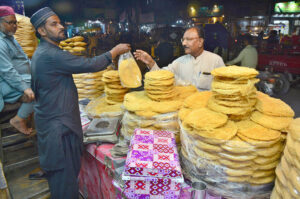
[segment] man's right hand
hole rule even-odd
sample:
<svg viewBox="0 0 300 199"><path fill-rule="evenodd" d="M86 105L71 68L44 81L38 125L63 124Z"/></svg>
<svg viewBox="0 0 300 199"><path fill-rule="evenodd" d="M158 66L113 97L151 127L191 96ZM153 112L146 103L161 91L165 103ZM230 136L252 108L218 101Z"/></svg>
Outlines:
<svg viewBox="0 0 300 199"><path fill-rule="evenodd" d="M31 88L28 88L24 90L24 95L25 95L27 100L29 101L27 102L32 102L35 98L34 92L33 92Z"/></svg>
<svg viewBox="0 0 300 199"><path fill-rule="evenodd" d="M114 59L119 55L123 54L131 50L130 44L120 44L116 45L113 49L112 48L110 52L112 56L112 59Z"/></svg>
<svg viewBox="0 0 300 199"><path fill-rule="evenodd" d="M142 50L136 50L136 52L134 52L134 55L136 59L141 61L143 62L151 68L154 66L155 62L151 56L146 52Z"/></svg>

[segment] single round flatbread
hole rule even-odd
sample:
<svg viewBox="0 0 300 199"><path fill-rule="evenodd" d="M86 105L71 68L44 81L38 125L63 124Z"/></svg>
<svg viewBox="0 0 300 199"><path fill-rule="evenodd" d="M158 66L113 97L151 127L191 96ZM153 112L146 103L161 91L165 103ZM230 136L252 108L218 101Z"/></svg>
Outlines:
<svg viewBox="0 0 300 199"><path fill-rule="evenodd" d="M257 185L267 184L273 182L275 179L275 175L270 175L270 176L259 178L250 178L248 181L249 183Z"/></svg>
<svg viewBox="0 0 300 199"><path fill-rule="evenodd" d="M252 68L247 67L235 66L229 66L225 67L220 67L215 69L211 71L211 74L215 77L224 77L240 79L244 78L248 79L256 77L259 74L258 71Z"/></svg>
<svg viewBox="0 0 300 199"><path fill-rule="evenodd" d="M207 152L218 153L223 151L223 149L218 146L210 144L203 142L200 140L196 140L195 143L196 146L200 149Z"/></svg>
<svg viewBox="0 0 300 199"><path fill-rule="evenodd" d="M287 128L293 119L292 117L286 117L270 116L262 113L258 111L254 111L251 116L250 119L255 122L267 128L273 129L275 130L279 130L279 131Z"/></svg>
<svg viewBox="0 0 300 199"><path fill-rule="evenodd" d="M226 158L219 158L218 160L220 163L222 165L232 169L243 169L249 167L251 167L253 164L254 163L250 161L240 162L235 161L224 159Z"/></svg>
<svg viewBox="0 0 300 199"><path fill-rule="evenodd" d="M262 141L251 139L239 133L237 133L237 136L246 142L247 142L252 145L259 148L266 148L270 147L280 141L281 139L280 137L277 139L269 141Z"/></svg>
<svg viewBox="0 0 300 199"><path fill-rule="evenodd" d="M204 141L204 142L212 144L221 144L231 139L236 135L237 131L237 127L234 122L230 121L229 120L226 124L218 128L214 128L209 130L200 130L194 129L188 133L192 134L195 138L197 137ZM190 114L187 116L190 117Z"/></svg>
<svg viewBox="0 0 300 199"><path fill-rule="evenodd" d="M238 169L233 169L227 168L225 171L225 173L229 176L235 177L242 176L251 176L253 174L253 170L249 167L248 168Z"/></svg>
<svg viewBox="0 0 300 199"><path fill-rule="evenodd" d="M212 111L206 108L201 108L194 110L188 115L184 121L184 123L186 123L196 129L201 130L209 130L222 126L227 122L228 118L225 114L220 113Z"/></svg>
<svg viewBox="0 0 300 199"><path fill-rule="evenodd" d="M280 159L281 155L281 153L278 153L273 156L269 157L259 156L252 160L257 164L264 165L265 165L269 164Z"/></svg>
<svg viewBox="0 0 300 199"><path fill-rule="evenodd" d="M241 121L236 123L238 127L238 133L251 139L262 141L268 141L275 140L279 138L280 138L281 132L269 129L268 129L260 125L249 120L244 120L246 121Z"/></svg>
<svg viewBox="0 0 300 199"><path fill-rule="evenodd" d="M231 107L218 104L213 100L211 98L208 102L208 108L217 112L219 112L225 114L243 115L247 114L253 110L253 107Z"/></svg>
<svg viewBox="0 0 300 199"><path fill-rule="evenodd" d="M186 98L183 105L184 105L184 107L192 109L201 108L203 108L207 106L208 101L211 97L212 96L212 92L210 91L201 91L203 92L198 92Z"/></svg>
<svg viewBox="0 0 300 199"><path fill-rule="evenodd" d="M271 97L263 93L258 91L257 94L257 98L256 109L260 111L262 113L267 115L283 117L294 117L295 114L291 107L284 102L282 100Z"/></svg>
<svg viewBox="0 0 300 199"><path fill-rule="evenodd" d="M170 72L172 71L164 70L159 70L155 71L147 72L145 75L145 79L148 80L167 80L173 78L174 78L174 73Z"/></svg>
<svg viewBox="0 0 300 199"><path fill-rule="evenodd" d="M235 136L234 137L223 144L221 146L223 149L229 152L236 154L243 154L253 152L255 149L255 147L244 141L239 138L240 137Z"/></svg>

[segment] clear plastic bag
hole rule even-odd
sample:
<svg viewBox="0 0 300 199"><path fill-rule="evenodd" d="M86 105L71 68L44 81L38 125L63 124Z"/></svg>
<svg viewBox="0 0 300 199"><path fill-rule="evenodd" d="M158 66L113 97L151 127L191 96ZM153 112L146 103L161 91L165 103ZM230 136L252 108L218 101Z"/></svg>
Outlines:
<svg viewBox="0 0 300 199"><path fill-rule="evenodd" d="M118 65L118 69L121 82L121 84L123 87L132 88L136 88L141 86L143 84L141 83L142 79L141 72L131 52L127 52L127 53L122 54L119 59Z"/></svg>

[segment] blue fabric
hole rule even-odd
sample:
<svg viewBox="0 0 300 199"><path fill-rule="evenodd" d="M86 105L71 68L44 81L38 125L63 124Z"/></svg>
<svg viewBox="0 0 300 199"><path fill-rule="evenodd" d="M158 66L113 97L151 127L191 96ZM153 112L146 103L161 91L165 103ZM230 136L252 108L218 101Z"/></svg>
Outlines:
<svg viewBox="0 0 300 199"><path fill-rule="evenodd" d="M10 85L5 82L0 82L0 94L1 92L3 96L2 101L4 103L13 103L17 102L20 97L25 93L21 92L20 92L11 87ZM33 103L23 103L19 109L17 115L22 118L25 119L33 112ZM28 75L22 75L28 87L30 84L30 76Z"/></svg>
<svg viewBox="0 0 300 199"><path fill-rule="evenodd" d="M30 62L28 58L20 46L14 38L10 36L5 35L4 33L0 32L0 86L5 85L9 85L15 92L10 93L12 96L5 96L1 91L3 88L0 90L0 110L1 112L4 106L4 102L11 102L10 101L15 102L15 99L19 93L23 93L25 89L30 88L29 81L30 83ZM6 101L4 99L9 100Z"/></svg>

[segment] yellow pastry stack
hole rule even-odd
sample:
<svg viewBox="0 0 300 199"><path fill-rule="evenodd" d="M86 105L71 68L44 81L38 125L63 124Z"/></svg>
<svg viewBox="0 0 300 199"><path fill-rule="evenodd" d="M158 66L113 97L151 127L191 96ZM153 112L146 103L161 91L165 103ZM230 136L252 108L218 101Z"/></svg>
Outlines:
<svg viewBox="0 0 300 199"><path fill-rule="evenodd" d="M144 82L145 84L144 86L147 96L151 99L155 101L165 101L174 99L178 94L175 90L174 88L174 84L175 80L174 79L174 75L172 72L165 70L157 70L159 71L154 71L146 73Z"/></svg>
<svg viewBox="0 0 300 199"><path fill-rule="evenodd" d="M271 199L281 199L300 198L300 151L299 147L300 143L300 118L296 118L298 119L293 120L288 128L288 133L286 146L284 150L284 155L282 156L280 164L276 167L276 175L275 186L271 195Z"/></svg>
<svg viewBox="0 0 300 199"><path fill-rule="evenodd" d="M104 85L105 89L104 90L106 95L105 99L107 103L111 105L121 103L123 102L125 94L129 91L129 89L122 86L120 80L119 74L117 70L110 70L112 71L108 71L103 74L102 81L104 82L105 86Z"/></svg>
<svg viewBox="0 0 300 199"><path fill-rule="evenodd" d="M174 89L177 93L181 93L175 100L161 101L156 101L151 99L147 96L146 91L142 91L132 92L125 95L124 106L127 112L125 112L122 122L122 133L125 137L130 138L133 133L135 128L144 128L156 130L167 130L174 131L176 136L177 142L178 143L180 138L179 135L178 115L178 111L182 105L184 99L188 96L196 92L198 90L193 86L175 86Z"/></svg>
<svg viewBox="0 0 300 199"><path fill-rule="evenodd" d="M83 99L86 98L90 99L94 99L100 96L104 93L104 83L102 80L103 73L111 69L107 69L105 70L93 73L87 73L77 74L73 74L73 76L74 82L77 88L78 94L79 99Z"/></svg>
<svg viewBox="0 0 300 199"><path fill-rule="evenodd" d="M183 161L183 168L193 180L202 180L206 182L209 188L216 193L225 197L234 198L258 198L266 196L270 193L275 176L275 169L279 161L285 143L286 129L295 114L290 107L280 100L270 97L259 92L256 94L253 82L256 82L253 70L246 68L236 69L234 66L231 75L237 79L239 72L244 78L248 77L247 81L249 85L244 87L240 82L238 86L226 90L225 88L229 86L227 82L221 90L213 85L213 91L200 92L189 97L184 101L183 107L179 112ZM217 81L229 74L229 71L221 68L211 72L217 75ZM280 124L270 125L270 120ZM242 104L248 104L243 107Z"/></svg>
<svg viewBox="0 0 300 199"><path fill-rule="evenodd" d="M74 36L76 37L66 39L66 40L60 42L59 47L63 49L64 50L66 50L75 55L82 55L82 53L86 51L87 42L86 44L84 41L84 37L80 36Z"/></svg>
<svg viewBox="0 0 300 199"><path fill-rule="evenodd" d="M30 18L27 17L22 15L16 14L16 16L18 28L14 36L15 38L18 42L27 56L30 58L34 55L33 54L37 47L38 43L38 41L35 34L35 30L33 26L30 21Z"/></svg>
<svg viewBox="0 0 300 199"><path fill-rule="evenodd" d="M228 114L231 119L236 120L246 119L252 111L254 106L256 102L256 89L253 85L259 81L255 78L258 73L255 69L245 67L233 66L228 67L223 67L215 69L212 72L214 79L212 83L212 89L213 95L211 99L209 100L208 107L213 110L224 113L224 114Z"/></svg>

